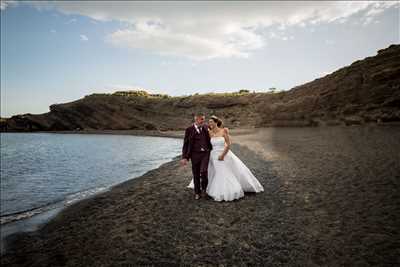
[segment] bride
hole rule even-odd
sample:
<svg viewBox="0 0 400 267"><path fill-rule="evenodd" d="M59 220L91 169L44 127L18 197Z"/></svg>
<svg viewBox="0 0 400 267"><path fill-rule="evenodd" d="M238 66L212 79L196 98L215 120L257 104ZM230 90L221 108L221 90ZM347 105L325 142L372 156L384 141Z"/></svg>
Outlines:
<svg viewBox="0 0 400 267"><path fill-rule="evenodd" d="M256 178L246 166L230 149L231 142L228 129L222 127L222 122L217 116L211 116L209 123L209 133L213 149L211 150L208 168L208 185L206 191L208 195L216 201L231 201L243 197L245 192L259 192L264 191L263 187ZM188 187L192 188L194 187L193 180L192 180Z"/></svg>

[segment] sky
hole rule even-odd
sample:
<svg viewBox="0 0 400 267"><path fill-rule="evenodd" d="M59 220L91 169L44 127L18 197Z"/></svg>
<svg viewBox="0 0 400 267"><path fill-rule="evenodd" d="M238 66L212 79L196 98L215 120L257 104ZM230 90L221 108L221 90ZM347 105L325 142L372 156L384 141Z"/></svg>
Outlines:
<svg viewBox="0 0 400 267"><path fill-rule="evenodd" d="M123 1L119 2L95 1L1 1L1 117L27 113L38 114L48 112L50 104L70 102L93 93L110 93L120 90L132 90L143 89L153 93L161 93L175 96L214 92L229 92L246 89L264 92L273 86L279 90L286 90L326 75L357 60L376 55L377 50L400 43L399 14L400 1L335 1L282 2L266 1L245 2L235 1L193 1L157 2Z"/></svg>

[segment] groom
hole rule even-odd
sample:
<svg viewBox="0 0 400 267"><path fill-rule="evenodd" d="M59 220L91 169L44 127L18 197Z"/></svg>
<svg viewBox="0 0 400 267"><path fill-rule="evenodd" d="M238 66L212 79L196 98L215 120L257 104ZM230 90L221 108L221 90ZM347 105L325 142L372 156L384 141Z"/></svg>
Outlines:
<svg viewBox="0 0 400 267"><path fill-rule="evenodd" d="M197 113L194 118L195 122L190 126L186 129L182 151L182 155L181 164L185 166L190 159L192 162L192 169L194 184L195 198L196 200L200 198L200 192L203 197L207 196L206 195L206 190L208 183L208 166L210 154L212 147L209 134L207 125L204 123L205 119L205 115L202 113Z"/></svg>

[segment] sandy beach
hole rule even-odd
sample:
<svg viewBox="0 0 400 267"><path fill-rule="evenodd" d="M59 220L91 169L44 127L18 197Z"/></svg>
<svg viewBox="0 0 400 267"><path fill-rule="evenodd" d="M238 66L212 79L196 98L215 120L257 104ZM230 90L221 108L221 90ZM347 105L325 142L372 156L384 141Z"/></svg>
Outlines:
<svg viewBox="0 0 400 267"><path fill-rule="evenodd" d="M77 203L65 209L37 232L14 234L8 238L9 247L0 262L6 266L236 266L399 266L400 184L400 132L398 127L378 126L353 126L349 127L287 128L267 128L232 131L233 151L253 172L266 190L258 194L249 194L237 201L220 203L204 199L197 201L193 199L193 192L186 187L191 179L191 167L181 167L177 158L138 178L122 183L108 191ZM177 132L176 137L183 136Z"/></svg>

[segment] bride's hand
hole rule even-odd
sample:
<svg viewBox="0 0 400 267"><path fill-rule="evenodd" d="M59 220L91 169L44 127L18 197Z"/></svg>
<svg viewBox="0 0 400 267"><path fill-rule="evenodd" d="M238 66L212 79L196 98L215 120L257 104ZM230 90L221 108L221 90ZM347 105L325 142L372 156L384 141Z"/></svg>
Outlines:
<svg viewBox="0 0 400 267"><path fill-rule="evenodd" d="M218 158L218 160L223 161L224 160L224 156L220 155Z"/></svg>

